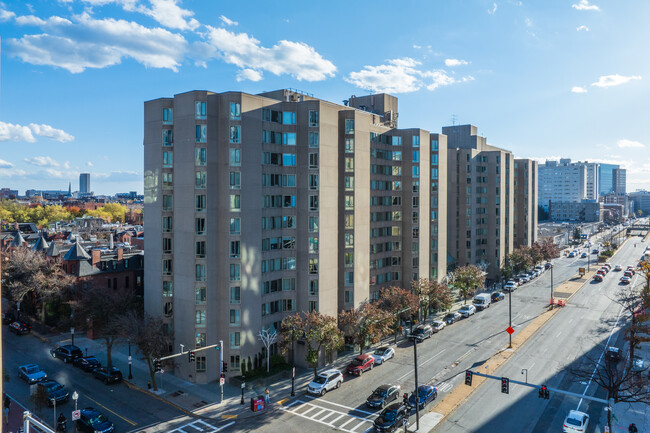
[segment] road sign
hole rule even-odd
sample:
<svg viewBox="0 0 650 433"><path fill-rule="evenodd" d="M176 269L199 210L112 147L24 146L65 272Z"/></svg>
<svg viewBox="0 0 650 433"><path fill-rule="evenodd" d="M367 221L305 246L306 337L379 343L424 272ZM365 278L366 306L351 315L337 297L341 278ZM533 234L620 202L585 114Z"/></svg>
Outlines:
<svg viewBox="0 0 650 433"><path fill-rule="evenodd" d="M225 379L226 378L222 377L220 379L220 385L224 385L225 383Z"/></svg>
<svg viewBox="0 0 650 433"><path fill-rule="evenodd" d="M72 420L79 420L80 418L80 411L78 410L74 410L76 411L72 411Z"/></svg>
<svg viewBox="0 0 650 433"><path fill-rule="evenodd" d="M581 267L580 269L579 267L579 274L580 276L584 276L586 272L585 273L585 268Z"/></svg>
<svg viewBox="0 0 650 433"><path fill-rule="evenodd" d="M514 333L514 329L512 327L508 327L506 330L506 331L508 334L512 334Z"/></svg>

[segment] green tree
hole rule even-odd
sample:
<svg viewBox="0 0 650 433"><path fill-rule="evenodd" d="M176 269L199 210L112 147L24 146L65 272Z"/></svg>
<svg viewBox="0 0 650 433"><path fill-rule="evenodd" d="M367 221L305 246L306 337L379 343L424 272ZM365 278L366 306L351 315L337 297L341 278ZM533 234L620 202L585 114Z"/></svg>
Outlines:
<svg viewBox="0 0 650 433"><path fill-rule="evenodd" d="M460 294L463 298L466 305L467 299L476 289L484 284L485 280L485 271L474 265L468 265L456 269L452 274L453 285L458 289Z"/></svg>
<svg viewBox="0 0 650 433"><path fill-rule="evenodd" d="M304 315L304 336L307 348L306 361L313 368L314 376L316 378L319 358L322 352L328 354L342 347L344 341L343 334L338 327L337 320L335 317L324 315L317 311L313 311Z"/></svg>
<svg viewBox="0 0 650 433"><path fill-rule="evenodd" d="M362 354L365 347L371 343L377 343L385 335L389 332L392 318L390 314L373 304L365 302L357 308L340 312L339 315L339 326L343 329L344 335L352 338L353 342L359 346L360 354Z"/></svg>
<svg viewBox="0 0 650 433"><path fill-rule="evenodd" d="M381 289L378 303L378 307L383 310L392 317L389 321L392 330L394 334L394 341L396 344L400 326L400 321L415 317L418 311L419 305L418 297L413 293L402 288L398 287L388 287Z"/></svg>
<svg viewBox="0 0 650 433"><path fill-rule="evenodd" d="M448 285L443 283L439 283L435 281L431 281L428 288L428 296L430 301L429 304L430 308L437 310L446 310L450 308L453 304L453 295L451 289Z"/></svg>
<svg viewBox="0 0 650 433"><path fill-rule="evenodd" d="M290 350L291 352L291 361L292 365L295 365L295 342L302 338L305 334L304 325L305 327L304 321L300 313L298 313L285 317L281 322L279 334L279 343L280 349L283 354Z"/></svg>

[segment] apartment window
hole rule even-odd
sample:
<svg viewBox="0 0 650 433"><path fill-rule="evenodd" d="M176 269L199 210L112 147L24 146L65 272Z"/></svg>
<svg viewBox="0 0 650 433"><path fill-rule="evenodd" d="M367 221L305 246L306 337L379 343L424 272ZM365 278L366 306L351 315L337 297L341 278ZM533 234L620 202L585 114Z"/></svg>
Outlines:
<svg viewBox="0 0 650 433"><path fill-rule="evenodd" d="M231 359L231 363L230 365L233 370L240 370L240 356L238 355L233 355L229 358Z"/></svg>
<svg viewBox="0 0 650 433"><path fill-rule="evenodd" d="M402 159L402 152L400 151L393 151L392 154L392 160L397 161L401 161Z"/></svg>
<svg viewBox="0 0 650 433"><path fill-rule="evenodd" d="M239 235L240 233L240 218L231 218L230 221L230 234L233 235Z"/></svg>
<svg viewBox="0 0 650 433"><path fill-rule="evenodd" d="M195 218L195 234L198 235L204 235L205 233L205 225L206 221L205 218Z"/></svg>
<svg viewBox="0 0 650 433"><path fill-rule="evenodd" d="M353 303L353 295L352 291L348 290L345 290L344 293L344 303L349 304Z"/></svg>
<svg viewBox="0 0 650 433"><path fill-rule="evenodd" d="M295 187L296 185L296 175L282 175L282 186L287 187Z"/></svg>
<svg viewBox="0 0 650 433"><path fill-rule="evenodd" d="M355 128L354 123L354 119L346 119L345 122L345 134L354 134L354 130Z"/></svg>
<svg viewBox="0 0 650 433"><path fill-rule="evenodd" d="M319 280L315 279L309 281L309 295L316 296L314 295L318 295Z"/></svg>
<svg viewBox="0 0 650 433"><path fill-rule="evenodd" d="M419 155L420 157L420 152L418 151L413 151L412 154L412 162L415 163L419 163L420 160Z"/></svg>
<svg viewBox="0 0 650 433"><path fill-rule="evenodd" d="M173 217L171 216L163 216L162 219L162 226L163 232L172 232L173 230Z"/></svg>
<svg viewBox="0 0 650 433"><path fill-rule="evenodd" d="M345 176L345 190L348 191L353 191L354 189L354 177L352 176Z"/></svg>
<svg viewBox="0 0 650 433"><path fill-rule="evenodd" d="M438 179L438 169L436 168L432 168L431 171L431 179L434 180ZM469 177L468 179L470 179Z"/></svg>
<svg viewBox="0 0 650 433"><path fill-rule="evenodd" d="M309 253L317 253L318 251L318 237L309 237Z"/></svg>
<svg viewBox="0 0 650 433"><path fill-rule="evenodd" d="M172 146L173 144L173 130L163 130L162 133L162 138L163 146Z"/></svg>
<svg viewBox="0 0 650 433"><path fill-rule="evenodd" d="M162 274L165 275L172 275L173 273L173 264L172 259L163 259L162 264ZM110 283L110 278L109 280L109 285Z"/></svg>
<svg viewBox="0 0 650 433"><path fill-rule="evenodd" d="M195 141L203 143L207 141L207 125L196 125Z"/></svg>
<svg viewBox="0 0 650 433"><path fill-rule="evenodd" d="M319 311L318 310L318 301L309 301L309 312Z"/></svg>
<svg viewBox="0 0 650 433"><path fill-rule="evenodd" d="M395 146L401 146L402 144L402 137L400 136L393 136L391 137L392 141L392 145Z"/></svg>
<svg viewBox="0 0 650 433"><path fill-rule="evenodd" d="M345 141L345 152L352 153L354 152L354 138L346 138Z"/></svg>
<svg viewBox="0 0 650 433"><path fill-rule="evenodd" d="M231 125L230 128L230 143L240 143L241 137L241 126L239 125Z"/></svg>
<svg viewBox="0 0 650 433"><path fill-rule="evenodd" d="M318 174L310 174L309 177L309 189L312 190L318 190L319 176Z"/></svg>
<svg viewBox="0 0 650 433"><path fill-rule="evenodd" d="M230 210L233 211L240 211L241 207L240 200L240 195L236 194L231 194L230 197Z"/></svg>
<svg viewBox="0 0 650 433"><path fill-rule="evenodd" d="M204 347L207 345L206 334L204 333L196 333L195 336L195 347L197 348Z"/></svg>
<svg viewBox="0 0 650 433"><path fill-rule="evenodd" d="M439 148L438 141L436 140L432 140L431 143L431 149L434 150L438 150Z"/></svg>
<svg viewBox="0 0 650 433"><path fill-rule="evenodd" d="M239 149L235 149L231 148L229 151L229 156L230 166L241 166L241 150Z"/></svg>
<svg viewBox="0 0 650 433"><path fill-rule="evenodd" d="M230 119L233 120L240 120L241 118L241 107L240 103L232 102L230 104Z"/></svg>
<svg viewBox="0 0 650 433"><path fill-rule="evenodd" d="M318 222L319 218L318 216L309 216L308 223L309 228L309 232L318 232L319 228L318 226L319 220Z"/></svg>
<svg viewBox="0 0 650 433"><path fill-rule="evenodd" d="M309 168L318 168L319 166L319 157L318 153L309 153Z"/></svg>
<svg viewBox="0 0 650 433"><path fill-rule="evenodd" d="M230 244L230 258L239 258L240 256L240 241L231 241Z"/></svg>
<svg viewBox="0 0 650 433"><path fill-rule="evenodd" d="M352 195L346 195L345 198L345 209L348 210L353 210L354 208L354 196Z"/></svg>
<svg viewBox="0 0 650 433"><path fill-rule="evenodd" d="M239 326L240 324L240 310L235 309L231 309L230 312L230 325L235 326Z"/></svg>
<svg viewBox="0 0 650 433"><path fill-rule="evenodd" d="M195 118L198 119L206 119L206 102L199 101L195 101Z"/></svg>
<svg viewBox="0 0 650 433"><path fill-rule="evenodd" d="M241 290L240 286L233 286L235 287L230 287L230 303L233 304L239 304L241 301Z"/></svg>
<svg viewBox="0 0 650 433"><path fill-rule="evenodd" d="M354 234L352 233L345 233L344 237L345 239L345 246L346 248L350 248L354 246Z"/></svg>
<svg viewBox="0 0 650 433"><path fill-rule="evenodd" d="M310 258L309 261L309 273L312 274L318 274L318 258Z"/></svg>
<svg viewBox="0 0 650 433"><path fill-rule="evenodd" d="M162 111L163 117L163 124L173 124L173 109L171 108L163 108L163 113Z"/></svg>
<svg viewBox="0 0 650 433"><path fill-rule="evenodd" d="M200 282L202 282L206 280L205 264L196 264L195 267L195 281Z"/></svg>
<svg viewBox="0 0 650 433"><path fill-rule="evenodd" d="M354 170L354 158L352 157L346 157L345 160L345 171L348 172L353 172Z"/></svg>
<svg viewBox="0 0 650 433"><path fill-rule="evenodd" d="M283 133L282 136L282 144L284 145L295 146L296 144L296 133Z"/></svg>
<svg viewBox="0 0 650 433"><path fill-rule="evenodd" d="M412 169L412 177L415 178L419 178L420 172L419 166L413 166Z"/></svg>
<svg viewBox="0 0 650 433"><path fill-rule="evenodd" d="M240 270L241 265L239 264L230 264L230 281L241 281Z"/></svg>
<svg viewBox="0 0 650 433"><path fill-rule="evenodd" d="M309 126L312 127L318 127L319 125L319 111L311 111L310 109L309 114Z"/></svg>
<svg viewBox="0 0 650 433"><path fill-rule="evenodd" d="M173 187L173 173L169 172L163 172L162 175L162 179L163 187L165 188L169 188Z"/></svg>
<svg viewBox="0 0 650 433"><path fill-rule="evenodd" d="M172 252L172 239L170 238L163 238L162 241L162 246L163 254L171 254Z"/></svg>
<svg viewBox="0 0 650 433"><path fill-rule="evenodd" d="M169 211L173 210L173 196L171 195L163 195L162 202L162 207L164 211Z"/></svg>
<svg viewBox="0 0 650 433"><path fill-rule="evenodd" d="M431 157L431 165L438 165L438 154L432 154Z"/></svg>
<svg viewBox="0 0 650 433"><path fill-rule="evenodd" d="M195 187L198 189L205 189L207 184L207 172L205 171L199 171L195 173Z"/></svg>
<svg viewBox="0 0 650 433"><path fill-rule="evenodd" d="M171 302L165 302L163 308L163 312L166 318L167 317L171 317L173 313L173 303Z"/></svg>
<svg viewBox="0 0 650 433"><path fill-rule="evenodd" d="M309 210L312 211L317 211L318 209L318 196L316 195L310 195L309 198Z"/></svg>
<svg viewBox="0 0 650 433"><path fill-rule="evenodd" d="M205 258L206 254L206 242L204 241L199 241L195 242L195 254L196 258Z"/></svg>
<svg viewBox="0 0 650 433"><path fill-rule="evenodd" d="M204 305L206 302L206 287L198 287L196 288L195 289L195 304L198 305Z"/></svg>
<svg viewBox="0 0 650 433"><path fill-rule="evenodd" d="M309 132L309 147L314 148L318 148L319 146L319 132Z"/></svg>
<svg viewBox="0 0 650 433"><path fill-rule="evenodd" d="M282 155L282 165L285 166L295 166L296 164L296 155L294 154L289 153L285 153L283 154Z"/></svg>
<svg viewBox="0 0 650 433"><path fill-rule="evenodd" d="M207 156L206 154L207 150L206 148L195 148L195 165L198 166L206 166Z"/></svg>
<svg viewBox="0 0 650 433"><path fill-rule="evenodd" d="M173 295L173 282L171 281L163 281L162 284L162 296L165 297L172 297Z"/></svg>
<svg viewBox="0 0 650 433"><path fill-rule="evenodd" d="M282 123L286 125L289 124L295 124L296 122L296 113L294 112L283 112L282 115Z"/></svg>
<svg viewBox="0 0 650 433"><path fill-rule="evenodd" d="M195 325L198 327L205 327L206 323L206 311L204 310L196 310L195 313Z"/></svg>
<svg viewBox="0 0 650 433"><path fill-rule="evenodd" d="M413 181L412 184L412 192L416 194L419 193L419 181ZM418 171L418 176L419 174L419 169Z"/></svg>
<svg viewBox="0 0 650 433"><path fill-rule="evenodd" d="M240 332L233 332L231 333L230 334L230 345L231 349L235 349L240 347Z"/></svg>
<svg viewBox="0 0 650 433"><path fill-rule="evenodd" d="M346 214L345 217L345 226L344 224L345 229L353 229L354 227L354 214Z"/></svg>
<svg viewBox="0 0 650 433"><path fill-rule="evenodd" d="M412 147L419 147L420 145L420 136L412 136Z"/></svg>

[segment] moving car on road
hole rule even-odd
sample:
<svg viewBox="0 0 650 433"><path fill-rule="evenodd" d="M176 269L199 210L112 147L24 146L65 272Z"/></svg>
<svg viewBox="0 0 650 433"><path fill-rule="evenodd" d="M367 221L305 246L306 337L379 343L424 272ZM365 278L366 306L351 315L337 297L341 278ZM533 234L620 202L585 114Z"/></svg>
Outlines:
<svg viewBox="0 0 650 433"><path fill-rule="evenodd" d="M620 271L622 270L622 266L620 265L616 265L614 269L616 271Z"/></svg>
<svg viewBox="0 0 650 433"><path fill-rule="evenodd" d="M374 367L374 357L368 354L364 354L356 357L346 368L347 374L355 374L361 376L365 371L370 370Z"/></svg>
<svg viewBox="0 0 650 433"><path fill-rule="evenodd" d="M383 364L383 362L393 358L395 353L394 349L388 346L384 346L377 349L375 351L372 355L374 359L375 365L379 365Z"/></svg>
<svg viewBox="0 0 650 433"><path fill-rule="evenodd" d="M587 252L583 252L580 257L583 258L587 258L588 256Z"/></svg>
<svg viewBox="0 0 650 433"><path fill-rule="evenodd" d="M589 417L586 413L574 410L571 410L565 419L563 425L563 433L582 433L586 432L589 422Z"/></svg>
<svg viewBox="0 0 650 433"><path fill-rule="evenodd" d="M32 384L45 380L47 378L47 374L36 364L28 364L19 367L19 377L26 381L27 383Z"/></svg>
<svg viewBox="0 0 650 433"><path fill-rule="evenodd" d="M430 385L420 385L418 388L418 394L417 403L421 411L426 405L437 398L437 387ZM415 392L411 394L408 400L408 404L410 407L415 408L416 402L416 396Z"/></svg>
<svg viewBox="0 0 650 433"><path fill-rule="evenodd" d="M366 404L371 407L376 408L383 408L389 403L396 400L399 396L400 392L400 386L394 385L385 384L378 387L367 399Z"/></svg>
<svg viewBox="0 0 650 433"><path fill-rule="evenodd" d="M15 321L9 325L9 330L17 334L18 335L22 335L27 334L31 332L31 326L29 323L21 321Z"/></svg>
<svg viewBox="0 0 650 433"><path fill-rule="evenodd" d="M401 403L392 404L382 411L379 417L375 419L373 426L375 431L380 432L394 432L408 423L409 412L408 407Z"/></svg>
<svg viewBox="0 0 650 433"><path fill-rule="evenodd" d="M459 309L459 313L464 317L466 318L470 316L471 315L475 314L476 310L476 306L475 308L474 305L464 305Z"/></svg>
<svg viewBox="0 0 650 433"><path fill-rule="evenodd" d="M420 342L426 339L431 337L433 333L433 328L429 325L418 325L414 330L411 336L416 339L416 341Z"/></svg>
<svg viewBox="0 0 650 433"><path fill-rule="evenodd" d="M66 363L71 362L77 358L83 357L83 353L79 347L72 345L63 345L50 350L52 357L62 359Z"/></svg>
<svg viewBox="0 0 650 433"><path fill-rule="evenodd" d="M446 314L443 319L448 325L452 324L461 319L463 317L457 312L453 312Z"/></svg>
<svg viewBox="0 0 650 433"><path fill-rule="evenodd" d="M73 360L73 365L87 372L91 372L97 368L101 367L101 364L98 359L94 356L87 356L85 357L77 358Z"/></svg>
<svg viewBox="0 0 650 433"><path fill-rule="evenodd" d="M339 370L334 369L330 369L319 374L308 385L307 391L311 394L324 395L326 392L335 388L339 388L343 381L343 376Z"/></svg>
<svg viewBox="0 0 650 433"><path fill-rule="evenodd" d="M80 418L77 422L77 429L83 431L93 433L110 433L114 431L114 425L104 414L91 407L87 407L87 408L80 410Z"/></svg>
<svg viewBox="0 0 650 433"><path fill-rule="evenodd" d="M620 284L626 285L630 284L631 280L630 277L626 276L624 276L620 278Z"/></svg>
<svg viewBox="0 0 650 433"><path fill-rule="evenodd" d="M609 346L606 350L605 354L606 358L608 361L617 362L621 360L622 356L622 354L620 348L612 346Z"/></svg>
<svg viewBox="0 0 650 433"><path fill-rule="evenodd" d="M97 379L102 380L105 384L122 382L123 377L121 371L115 367L107 368L109 367L101 367L93 370L93 376Z"/></svg>
<svg viewBox="0 0 650 433"><path fill-rule="evenodd" d="M46 392L48 400L48 406L52 407L54 405L54 401L56 401L57 406L62 403L68 400L69 396L69 392L65 388L64 386L56 381L52 380L45 380L37 384L38 387L43 389Z"/></svg>

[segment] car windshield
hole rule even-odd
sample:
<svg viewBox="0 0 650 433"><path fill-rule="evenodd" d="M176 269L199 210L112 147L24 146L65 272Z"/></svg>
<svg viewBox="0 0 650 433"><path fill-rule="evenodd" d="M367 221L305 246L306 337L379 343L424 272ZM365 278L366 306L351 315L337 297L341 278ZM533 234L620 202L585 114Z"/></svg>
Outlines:
<svg viewBox="0 0 650 433"><path fill-rule="evenodd" d="M566 421L568 425L569 424L575 426L581 426L581 420L580 420L576 418L568 417Z"/></svg>
<svg viewBox="0 0 650 433"><path fill-rule="evenodd" d="M326 378L321 376L319 376L315 378L313 382L318 384L322 384L326 383Z"/></svg>
<svg viewBox="0 0 650 433"><path fill-rule="evenodd" d="M377 355L378 355L382 356L385 352L388 349L381 348L376 350L375 350L374 354Z"/></svg>
<svg viewBox="0 0 650 433"><path fill-rule="evenodd" d="M352 366L359 366L363 364L363 361L357 358L355 358L351 363Z"/></svg>
<svg viewBox="0 0 650 433"><path fill-rule="evenodd" d="M452 315L454 314L449 313L451 314L448 314L444 317L447 319L455 317Z"/></svg>
<svg viewBox="0 0 650 433"><path fill-rule="evenodd" d="M395 410L386 410L382 415L383 418L388 421L392 421L396 418L397 414L397 411Z"/></svg>
<svg viewBox="0 0 650 433"><path fill-rule="evenodd" d="M414 332L414 334L420 334L424 333L424 328L416 328Z"/></svg>
<svg viewBox="0 0 650 433"><path fill-rule="evenodd" d="M49 391L55 391L63 388L64 387L60 384L55 382L52 382L45 384L45 386Z"/></svg>
<svg viewBox="0 0 650 433"><path fill-rule="evenodd" d="M36 366L31 366L26 368L26 372L27 374L31 374L38 373L40 370L40 368Z"/></svg>
<svg viewBox="0 0 650 433"><path fill-rule="evenodd" d="M93 418L90 419L91 426L92 425L107 422L108 420L105 415L101 414L99 414Z"/></svg>
<svg viewBox="0 0 650 433"><path fill-rule="evenodd" d="M426 389L419 389L419 390L418 394L420 399L426 398L426 397L428 394L428 390Z"/></svg>

